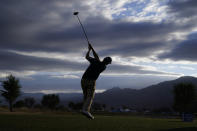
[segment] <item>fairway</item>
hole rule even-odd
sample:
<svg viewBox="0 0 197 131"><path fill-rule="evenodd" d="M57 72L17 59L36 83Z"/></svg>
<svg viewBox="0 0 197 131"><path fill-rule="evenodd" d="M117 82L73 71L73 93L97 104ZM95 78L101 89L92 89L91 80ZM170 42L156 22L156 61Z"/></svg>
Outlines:
<svg viewBox="0 0 197 131"><path fill-rule="evenodd" d="M30 113L16 113L10 114L12 113L2 114L1 112L0 117L0 131L55 131L196 131L197 129L197 121L190 123L181 122L181 120L177 119L166 119L150 118L131 116L116 116L118 115L113 116L97 115L95 120L89 120L83 116L79 114L64 114Z"/></svg>

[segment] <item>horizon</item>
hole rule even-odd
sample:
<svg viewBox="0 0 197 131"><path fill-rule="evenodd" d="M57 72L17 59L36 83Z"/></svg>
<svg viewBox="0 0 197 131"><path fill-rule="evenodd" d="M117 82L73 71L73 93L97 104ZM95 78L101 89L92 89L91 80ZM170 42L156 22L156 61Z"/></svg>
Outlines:
<svg viewBox="0 0 197 131"><path fill-rule="evenodd" d="M7 75L12 74L21 80L22 92L47 92L54 93L59 91L66 92L82 92L80 84L81 77L89 64L85 57L88 47L80 26L75 16L73 16L73 12L78 11L80 19L86 30L90 42L102 60L106 56L112 57L112 64L102 73L97 81L96 92L102 92L113 87L140 89L165 81L176 79L183 76L190 76L197 77L197 23L196 25L197 17L197 1L191 0L181 0L177 1L173 0L115 0L97 1L93 2L90 0L79 1L75 0L68 0L64 1L60 0L50 0L46 2L39 0L29 1L21 0L17 2L1 1L0 6L1 15L0 30L1 37L0 40L0 56L1 60L0 69L0 80L4 80Z"/></svg>
<svg viewBox="0 0 197 131"><path fill-rule="evenodd" d="M55 90L57 91L51 90L40 90L42 91L37 91L33 92L29 91L31 92L23 92L22 90L22 93L29 94L27 93L34 94L40 94L38 93L45 94L81 94L83 93L82 90L65 90L67 91L63 90ZM121 89L128 89L139 90L151 87L152 86L154 86L164 82L168 82L184 78L188 77L192 78L196 78L197 77L189 76L182 76L184 77L180 77L176 79L165 81L160 82L155 84L149 85L145 87L139 88L126 87L124 88L120 87L116 86L118 87L113 87L106 89L97 89L96 88L95 93L102 93L109 90L114 89L118 89L116 88Z"/></svg>

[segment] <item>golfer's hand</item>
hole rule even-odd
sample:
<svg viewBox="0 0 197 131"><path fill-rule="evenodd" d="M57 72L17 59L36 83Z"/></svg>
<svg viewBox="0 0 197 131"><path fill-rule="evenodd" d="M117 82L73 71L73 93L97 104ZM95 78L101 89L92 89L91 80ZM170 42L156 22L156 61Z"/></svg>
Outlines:
<svg viewBox="0 0 197 131"><path fill-rule="evenodd" d="M88 44L88 49L91 50L92 48L91 44L89 42Z"/></svg>

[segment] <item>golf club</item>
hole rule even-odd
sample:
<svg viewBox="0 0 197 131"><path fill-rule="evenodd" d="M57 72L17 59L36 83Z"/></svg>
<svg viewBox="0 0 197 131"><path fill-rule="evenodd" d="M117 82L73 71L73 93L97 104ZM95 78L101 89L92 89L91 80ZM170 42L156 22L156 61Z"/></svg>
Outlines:
<svg viewBox="0 0 197 131"><path fill-rule="evenodd" d="M78 16L79 12L74 12L73 15L75 15L77 17L82 29L86 39L89 45L89 43L90 43L87 36L85 29L82 24Z"/></svg>

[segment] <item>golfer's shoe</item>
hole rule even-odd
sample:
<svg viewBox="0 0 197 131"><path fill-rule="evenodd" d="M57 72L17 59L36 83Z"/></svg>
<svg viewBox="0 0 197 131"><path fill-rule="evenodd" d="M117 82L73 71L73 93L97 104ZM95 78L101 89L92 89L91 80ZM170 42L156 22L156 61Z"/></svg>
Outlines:
<svg viewBox="0 0 197 131"><path fill-rule="evenodd" d="M90 115L92 114L87 111L82 111L82 114L88 118L90 119L94 119L94 116L92 115Z"/></svg>

